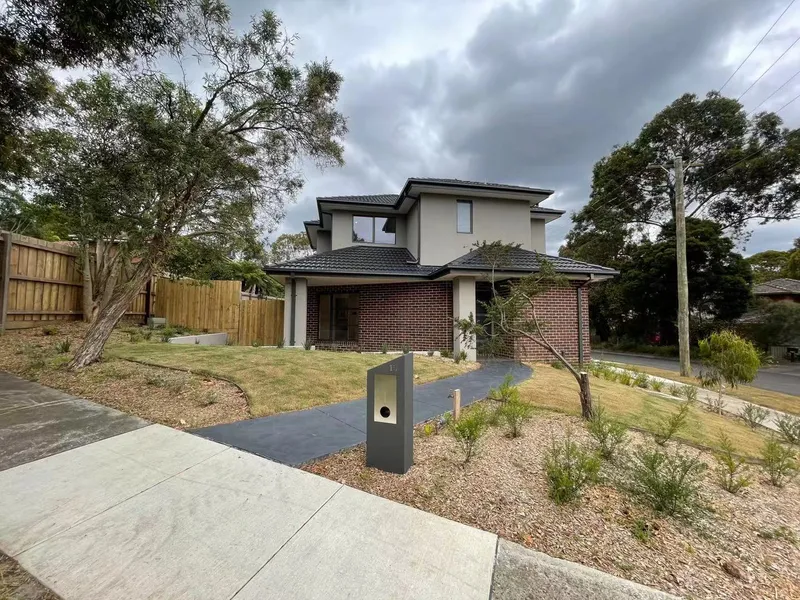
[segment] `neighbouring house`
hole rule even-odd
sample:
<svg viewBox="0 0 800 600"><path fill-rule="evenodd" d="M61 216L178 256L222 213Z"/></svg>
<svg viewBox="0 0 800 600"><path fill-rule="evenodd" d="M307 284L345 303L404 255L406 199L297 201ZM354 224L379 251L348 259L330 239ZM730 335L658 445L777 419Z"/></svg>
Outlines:
<svg viewBox="0 0 800 600"><path fill-rule="evenodd" d="M787 302L800 303L800 279L779 278L756 285L753 290L754 296L758 299L774 302ZM768 347L768 353L775 359L785 359L796 360L800 355L800 337L786 340L774 340ZM745 324L759 323L761 316L757 311L745 315L740 319L741 323Z"/></svg>
<svg viewBox="0 0 800 600"><path fill-rule="evenodd" d="M555 192L547 189L446 179L409 178L399 194L317 197L318 219L304 222L314 255L269 266L265 271L285 284L284 342L288 346L311 344L320 349L365 351L396 350L465 352L470 361L476 358L475 340L463 340L452 321L472 314L482 319L481 302L491 298L490 267L473 245L481 241L520 244L495 279L513 279L538 270L544 257L571 282L569 287L557 287L537 298L537 313L546 324L547 338L571 360L590 358L590 344L587 285L617 275L614 269L545 254L547 224L561 217L565 211L539 206ZM537 346L517 339L508 351L515 359L548 360L552 358Z"/></svg>
<svg viewBox="0 0 800 600"><path fill-rule="evenodd" d="M754 296L772 301L790 301L800 303L800 280L785 278L780 278L756 285L753 290Z"/></svg>

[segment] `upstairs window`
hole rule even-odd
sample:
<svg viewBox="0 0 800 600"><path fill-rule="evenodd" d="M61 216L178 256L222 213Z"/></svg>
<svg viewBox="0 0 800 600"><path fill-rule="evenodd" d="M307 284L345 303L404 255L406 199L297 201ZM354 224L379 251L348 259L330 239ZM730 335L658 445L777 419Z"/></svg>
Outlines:
<svg viewBox="0 0 800 600"><path fill-rule="evenodd" d="M359 243L365 243L388 244L392 245L396 243L396 218L390 217L353 216L352 241Z"/></svg>
<svg viewBox="0 0 800 600"><path fill-rule="evenodd" d="M457 233L472 233L472 201L458 200L457 203Z"/></svg>

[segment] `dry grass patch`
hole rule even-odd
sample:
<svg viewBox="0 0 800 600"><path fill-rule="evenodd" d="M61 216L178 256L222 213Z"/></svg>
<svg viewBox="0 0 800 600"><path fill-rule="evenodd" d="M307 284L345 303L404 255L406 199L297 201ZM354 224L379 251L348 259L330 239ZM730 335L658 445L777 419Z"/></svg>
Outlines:
<svg viewBox="0 0 800 600"><path fill-rule="evenodd" d="M16 331L0 336L0 363L3 369L31 380L167 426L179 428L195 428L245 419L250 416L245 395L233 385L211 377L180 372L159 367L135 364L111 357L77 372L68 371L65 367L71 353L59 353L56 348L60 342L69 338L72 351L79 346L87 327L81 323L58 325L58 333L45 335L38 329ZM124 345L128 336L117 331L113 333L114 344Z"/></svg>
<svg viewBox="0 0 800 600"><path fill-rule="evenodd" d="M396 357L390 355L261 348L230 346L174 345L156 342L146 342L135 344L117 342L107 350L111 356L141 360L160 365L184 368L227 378L241 386L249 395L251 414L256 417L355 399L366 395L366 373L368 369ZM414 355L415 384L419 384L464 373L477 367L475 363L456 363L449 359Z"/></svg>
<svg viewBox="0 0 800 600"><path fill-rule="evenodd" d="M591 376L591 384L594 401L602 404L610 417L632 427L654 432L661 421L678 410L679 403L639 388L627 386ZM677 434L676 438L706 447L719 448L719 433L726 433L740 453L749 457L758 457L766 437L761 432L752 430L735 417L712 413L698 406L692 406L686 427ZM534 377L520 385L521 397L535 405L569 414L580 415L577 383L567 371L555 369L548 365L536 364L534 368Z"/></svg>
<svg viewBox="0 0 800 600"><path fill-rule="evenodd" d="M586 565L687 598L744 600L800 597L800 549L793 541L800 532L800 488L796 481L781 491L760 480L736 497L724 491L712 480L713 458L708 454L688 447L683 449L710 465L702 483L702 496L713 510L694 522L660 516L636 501L614 482L627 474L624 462L619 467L604 463L600 474L607 482L589 486L579 501L561 507L550 501L543 461L552 439L561 439L569 428L576 443L592 447L580 418L541 411L523 426L523 436L509 439L503 427L492 427L482 441L478 454L466 465L456 442L448 432L426 436L424 426L416 430L413 468L402 477L366 467L363 446L331 456L304 468L333 480L448 518L489 531L547 554ZM632 447L651 442L648 435L631 433ZM723 569L724 564L740 566L743 578L738 580Z"/></svg>
<svg viewBox="0 0 800 600"><path fill-rule="evenodd" d="M795 396L779 392L767 390L745 385L734 388L725 387L724 393L731 396L756 404L784 412L800 415L800 396ZM699 380L694 377L685 377L676 372L647 366L620 364L623 368L634 371L638 371L692 385L699 386Z"/></svg>

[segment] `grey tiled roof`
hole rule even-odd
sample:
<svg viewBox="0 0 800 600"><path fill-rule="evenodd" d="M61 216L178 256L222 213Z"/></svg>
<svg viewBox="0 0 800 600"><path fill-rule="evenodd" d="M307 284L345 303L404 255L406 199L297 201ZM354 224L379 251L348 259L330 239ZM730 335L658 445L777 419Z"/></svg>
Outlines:
<svg viewBox="0 0 800 600"><path fill-rule="evenodd" d="M436 266L421 266L415 263L415 259L406 248L379 246L351 246L269 266L265 269L267 273L294 273L390 275L425 277L437 270Z"/></svg>
<svg viewBox="0 0 800 600"><path fill-rule="evenodd" d="M378 246L351 246L270 266L265 269L267 273L291 273L357 275L373 275L421 277L435 279L452 270L487 270L491 268L477 249L442 266L427 266L415 264L413 255L405 248ZM515 249L510 252L508 263L498 270L516 272L534 272L540 269L542 257L549 260L557 272L568 274L600 274L613 275L618 273L613 269L560 257L548 256L521 249Z"/></svg>
<svg viewBox="0 0 800 600"><path fill-rule="evenodd" d="M343 196L317 197L317 202L330 202L353 203L375 205L394 205L398 199L398 194L378 194L376 195L357 195Z"/></svg>
<svg viewBox="0 0 800 600"><path fill-rule="evenodd" d="M555 209L547 207L542 207L539 206L531 208L531 212L535 212L551 214L556 214L563 215L567 211Z"/></svg>
<svg viewBox="0 0 800 600"><path fill-rule="evenodd" d="M496 183L444 178L419 178L413 177L407 181L411 182L453 185L462 185L474 187L480 187L527 192L535 192L553 194L553 190L523 186Z"/></svg>
<svg viewBox="0 0 800 600"><path fill-rule="evenodd" d="M568 274L606 274L613 275L619 273L613 269L562 257L546 255L520 248L513 248L498 269L504 271L536 272L540 269L542 258L546 259L552 265L556 272ZM452 269L485 270L490 269L491 265L480 250L476 249L448 263L445 267Z"/></svg>
<svg viewBox="0 0 800 600"><path fill-rule="evenodd" d="M800 294L800 280L785 278L780 278L763 283L754 287L754 295L767 295L790 294Z"/></svg>

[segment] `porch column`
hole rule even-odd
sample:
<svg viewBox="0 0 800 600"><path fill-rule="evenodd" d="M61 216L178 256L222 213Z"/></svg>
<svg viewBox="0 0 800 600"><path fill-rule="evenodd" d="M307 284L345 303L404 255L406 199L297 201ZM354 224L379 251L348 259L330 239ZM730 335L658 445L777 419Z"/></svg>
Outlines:
<svg viewBox="0 0 800 600"><path fill-rule="evenodd" d="M471 313L474 319L477 317L476 302L476 290L474 277L458 277L453 280L453 319L467 318ZM475 340L474 334L468 342L461 336L458 328L454 326L453 339L454 340L453 347L454 355L458 355L462 351L466 352L467 360L475 361L477 356Z"/></svg>
<svg viewBox="0 0 800 600"><path fill-rule="evenodd" d="M306 340L307 296L307 280L302 278L291 278L286 280L284 290L285 303L284 308L284 330L283 337L285 346L291 346L302 347Z"/></svg>

